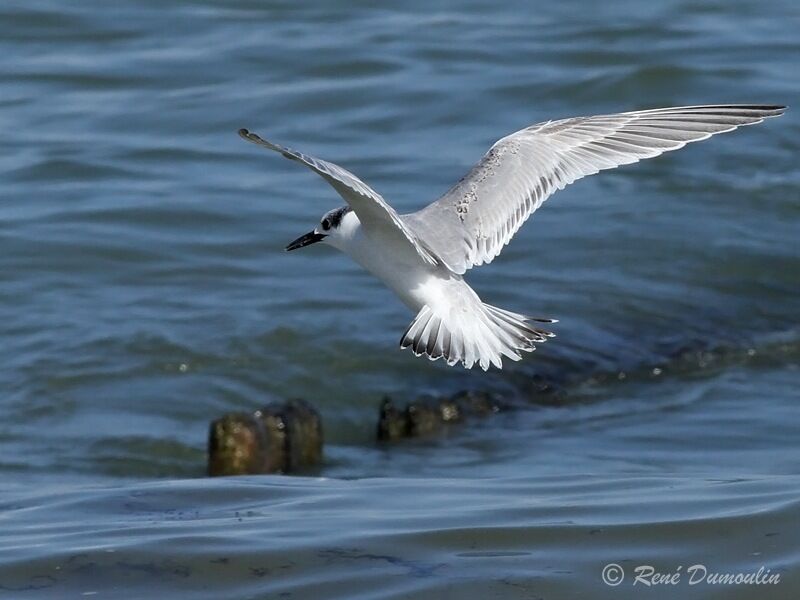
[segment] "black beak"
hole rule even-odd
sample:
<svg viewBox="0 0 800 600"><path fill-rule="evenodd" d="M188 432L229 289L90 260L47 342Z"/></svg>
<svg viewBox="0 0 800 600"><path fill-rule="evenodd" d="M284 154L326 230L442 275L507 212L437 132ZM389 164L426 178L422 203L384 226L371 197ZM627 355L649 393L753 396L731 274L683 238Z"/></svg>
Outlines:
<svg viewBox="0 0 800 600"><path fill-rule="evenodd" d="M298 249L321 241L326 235L317 233L316 231L312 231L296 239L286 246L285 250L290 251Z"/></svg>

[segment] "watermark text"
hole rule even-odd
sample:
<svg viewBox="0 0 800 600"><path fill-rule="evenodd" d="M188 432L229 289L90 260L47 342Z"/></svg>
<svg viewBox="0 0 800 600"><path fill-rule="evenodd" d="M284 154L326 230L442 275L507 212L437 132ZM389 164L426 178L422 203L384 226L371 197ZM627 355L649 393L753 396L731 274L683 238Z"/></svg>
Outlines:
<svg viewBox="0 0 800 600"><path fill-rule="evenodd" d="M694 564L687 567L680 565L670 571L660 571L651 565L642 564L628 568L628 572L620 565L616 563L610 563L604 566L601 575L603 581L607 586L617 587L627 580L629 585L643 587L674 586L685 585L693 586L698 585L778 585L781 579L780 573L774 572L764 566L752 571L727 572L711 569L703 564Z"/></svg>

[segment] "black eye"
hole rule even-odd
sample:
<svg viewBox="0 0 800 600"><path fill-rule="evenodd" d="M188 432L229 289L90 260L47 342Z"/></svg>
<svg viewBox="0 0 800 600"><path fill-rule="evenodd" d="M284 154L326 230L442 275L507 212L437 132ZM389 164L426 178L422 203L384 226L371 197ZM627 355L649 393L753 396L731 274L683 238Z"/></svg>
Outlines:
<svg viewBox="0 0 800 600"><path fill-rule="evenodd" d="M326 231L330 229L331 224L329 219L326 218L322 220L321 224L324 231Z"/></svg>

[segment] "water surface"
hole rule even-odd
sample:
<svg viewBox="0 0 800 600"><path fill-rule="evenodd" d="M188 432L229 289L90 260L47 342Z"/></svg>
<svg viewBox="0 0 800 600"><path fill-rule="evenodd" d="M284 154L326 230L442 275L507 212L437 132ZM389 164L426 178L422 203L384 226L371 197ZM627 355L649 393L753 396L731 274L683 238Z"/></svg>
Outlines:
<svg viewBox="0 0 800 600"><path fill-rule="evenodd" d="M562 7L507 3L429 4L205 2L12 2L0 10L0 231L0 469L1 535L0 592L10 598L115 597L211 598L280 597L623 597L642 594L627 581L611 589L599 577L604 564L656 564L667 571L699 562L722 572L768 567L784 577L775 588L683 586L680 593L699 597L790 598L798 595L798 397L800 350L798 112L650 161L582 181L551 198L491 267L468 275L485 301L513 310L556 317L558 339L501 372L464 372L398 351L398 339L413 316L381 285L328 247L285 254L281 248L341 202L325 183L297 165L243 143L234 133L241 126L341 164L363 177L401 212L414 211L446 190L500 136L543 119L704 101L798 104L799 12L793 2L571 3ZM307 398L322 411L326 432L326 464L304 478L204 479L206 424L221 414L295 396ZM492 390L521 409L437 437L386 448L372 443L378 405L384 393L403 400L467 388ZM557 395L537 393L542 380L559 389ZM675 590L661 587L646 594L674 598Z"/></svg>

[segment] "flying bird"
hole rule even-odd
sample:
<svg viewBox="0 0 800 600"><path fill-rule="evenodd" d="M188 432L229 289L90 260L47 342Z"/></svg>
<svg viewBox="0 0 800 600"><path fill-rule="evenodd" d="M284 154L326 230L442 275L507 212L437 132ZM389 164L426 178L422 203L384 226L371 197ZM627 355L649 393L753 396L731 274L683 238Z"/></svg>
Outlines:
<svg viewBox="0 0 800 600"><path fill-rule="evenodd" d="M474 167L443 196L415 213L400 215L372 188L343 167L265 140L244 128L238 131L243 138L303 164L324 178L345 201L346 205L326 213L313 230L287 245L287 252L322 241L342 251L388 286L416 315L401 338L400 348L411 348L414 354L456 365L502 368L503 357L516 361L555 334L539 326L543 323L554 323L555 319L535 318L486 304L463 278L467 270L493 261L526 220L552 193L585 176L678 149L690 143L784 114L784 105L703 105L646 110L548 121L529 126L497 141Z"/></svg>

